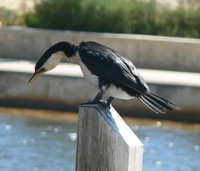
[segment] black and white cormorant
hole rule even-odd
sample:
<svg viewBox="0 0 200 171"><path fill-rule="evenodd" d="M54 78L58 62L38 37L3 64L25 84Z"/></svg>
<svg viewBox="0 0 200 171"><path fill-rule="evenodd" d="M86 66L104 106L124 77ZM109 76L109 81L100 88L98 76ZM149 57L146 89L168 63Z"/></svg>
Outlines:
<svg viewBox="0 0 200 171"><path fill-rule="evenodd" d="M165 109L166 110L180 109L176 105L150 92L149 88L143 79L138 72L136 68L130 60L120 53L110 48L95 42L90 41L86 42L83 42L78 46L72 44L68 42L60 42L55 44L48 49L42 56L38 61L35 67L35 72L29 81L29 85L39 76L55 67L60 63L61 59L66 57L70 58L74 58L78 59L80 66L84 76L95 86L99 88L99 91L96 97L91 101L87 102L87 104L94 104L103 103L101 100L103 95L107 95L109 97L105 103L104 101L104 106L109 107L111 103L114 98L127 99L131 99L136 97L143 103L152 110L157 113L165 113Z"/></svg>

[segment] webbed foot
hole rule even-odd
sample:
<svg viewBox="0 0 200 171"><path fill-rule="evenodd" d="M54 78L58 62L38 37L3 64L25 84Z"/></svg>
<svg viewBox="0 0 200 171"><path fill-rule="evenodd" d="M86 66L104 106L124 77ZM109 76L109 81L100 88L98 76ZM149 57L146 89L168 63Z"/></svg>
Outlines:
<svg viewBox="0 0 200 171"><path fill-rule="evenodd" d="M83 105L92 105L99 104L105 108L110 108L111 106L111 105L110 101L106 101L100 100L101 101L96 101L92 100L94 101L90 101L83 103L80 104Z"/></svg>
<svg viewBox="0 0 200 171"><path fill-rule="evenodd" d="M100 102L99 101L91 100L93 101L89 100L88 102L81 103L81 105L87 105L100 104Z"/></svg>

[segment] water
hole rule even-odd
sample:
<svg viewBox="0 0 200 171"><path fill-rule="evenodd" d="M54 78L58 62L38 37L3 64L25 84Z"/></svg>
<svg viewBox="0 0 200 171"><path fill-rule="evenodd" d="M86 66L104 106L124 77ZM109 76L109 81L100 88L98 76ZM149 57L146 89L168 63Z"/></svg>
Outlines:
<svg viewBox="0 0 200 171"><path fill-rule="evenodd" d="M144 144L145 149L144 158L144 165L143 167L145 171L200 171L200 161L199 163L200 155L200 131L188 130L173 129L169 127L145 126L141 126L134 132L139 136L141 140Z"/></svg>
<svg viewBox="0 0 200 171"><path fill-rule="evenodd" d="M75 171L76 140L77 118L71 120L63 115L63 118L56 114L50 116L50 119L43 118L41 119L19 115L15 116L6 114L0 110L0 171L20 171L24 170L29 171ZM127 122L144 144L145 150L144 154L143 171L200 171L200 124L189 124L176 122L148 120L132 119L126 119ZM54 121L56 116L60 117L60 120Z"/></svg>
<svg viewBox="0 0 200 171"><path fill-rule="evenodd" d="M0 171L64 171L73 171L75 167L75 159L76 137L73 136L76 131L76 124L73 123L55 122L44 120L32 119L28 117L8 117L4 115L0 115Z"/></svg>

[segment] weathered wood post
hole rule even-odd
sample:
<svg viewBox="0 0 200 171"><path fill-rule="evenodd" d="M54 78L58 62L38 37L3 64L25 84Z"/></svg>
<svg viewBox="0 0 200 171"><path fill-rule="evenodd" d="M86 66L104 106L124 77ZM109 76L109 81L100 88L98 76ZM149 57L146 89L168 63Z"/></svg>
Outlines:
<svg viewBox="0 0 200 171"><path fill-rule="evenodd" d="M106 109L100 105L84 105L79 108L78 131L77 153L76 156L76 171L142 171L143 144L140 141L115 110L111 107L110 109Z"/></svg>

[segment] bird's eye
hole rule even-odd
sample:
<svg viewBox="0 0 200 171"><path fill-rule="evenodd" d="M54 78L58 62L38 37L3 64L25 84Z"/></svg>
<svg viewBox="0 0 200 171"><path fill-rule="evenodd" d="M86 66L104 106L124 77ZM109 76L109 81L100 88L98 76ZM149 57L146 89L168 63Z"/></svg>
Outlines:
<svg viewBox="0 0 200 171"><path fill-rule="evenodd" d="M42 72L46 71L46 70L43 66L40 70L40 72Z"/></svg>
<svg viewBox="0 0 200 171"><path fill-rule="evenodd" d="M43 72L47 70L43 67L39 69L35 69L35 72Z"/></svg>

